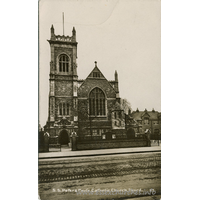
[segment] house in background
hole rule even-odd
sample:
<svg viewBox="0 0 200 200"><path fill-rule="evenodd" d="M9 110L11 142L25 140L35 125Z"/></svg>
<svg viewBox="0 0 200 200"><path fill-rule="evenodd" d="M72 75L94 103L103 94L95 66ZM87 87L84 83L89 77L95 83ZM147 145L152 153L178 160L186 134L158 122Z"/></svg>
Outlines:
<svg viewBox="0 0 200 200"><path fill-rule="evenodd" d="M155 111L153 108L152 111L147 111L147 109L143 110L145 111L139 111L138 108L135 112L134 110L131 115L134 120L141 126L140 131L140 133L144 134L147 129L149 129L151 133L151 139L159 139L161 135L161 112Z"/></svg>

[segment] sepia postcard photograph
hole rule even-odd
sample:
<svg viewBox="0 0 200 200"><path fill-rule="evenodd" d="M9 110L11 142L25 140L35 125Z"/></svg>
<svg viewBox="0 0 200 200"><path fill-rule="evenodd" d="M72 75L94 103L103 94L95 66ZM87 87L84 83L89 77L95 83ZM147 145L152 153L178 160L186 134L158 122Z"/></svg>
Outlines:
<svg viewBox="0 0 200 200"><path fill-rule="evenodd" d="M39 89L38 153L38 199L45 200L114 200L118 199L161 200L161 0L40 0L38 4L39 18L38 23Z"/></svg>
<svg viewBox="0 0 200 200"><path fill-rule="evenodd" d="M199 57L200 37L199 21L200 17L200 1L196 0L162 0L19 0L2 1L0 14L1 18L1 99L1 199L48 200L162 200L170 200L199 199L197 192L199 188L199 120L200 103L199 87L200 83L199 72L200 61Z"/></svg>

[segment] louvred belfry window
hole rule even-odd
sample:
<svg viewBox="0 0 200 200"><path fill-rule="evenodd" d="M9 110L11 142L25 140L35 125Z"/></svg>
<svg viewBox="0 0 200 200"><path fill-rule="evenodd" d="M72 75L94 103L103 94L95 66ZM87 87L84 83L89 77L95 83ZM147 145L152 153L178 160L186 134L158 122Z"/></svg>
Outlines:
<svg viewBox="0 0 200 200"><path fill-rule="evenodd" d="M59 59L59 71L62 72L68 72L69 70L69 57L66 55L61 55Z"/></svg>
<svg viewBox="0 0 200 200"><path fill-rule="evenodd" d="M106 114L105 111L105 96L102 90L98 88L96 88L92 90L89 96L89 111L90 115L99 116L104 116Z"/></svg>

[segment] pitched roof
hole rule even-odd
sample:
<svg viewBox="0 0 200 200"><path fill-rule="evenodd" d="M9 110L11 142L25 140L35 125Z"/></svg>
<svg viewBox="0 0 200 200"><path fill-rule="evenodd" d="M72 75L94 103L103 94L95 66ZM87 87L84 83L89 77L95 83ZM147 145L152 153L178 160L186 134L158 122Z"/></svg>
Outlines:
<svg viewBox="0 0 200 200"><path fill-rule="evenodd" d="M88 80L94 79L99 80L105 80L110 86L113 90L114 91L116 92L115 88L114 88L112 83L110 82L112 81L108 81L100 70L97 66L98 65L95 65L95 66L88 76L85 80L79 81L80 85L79 84L79 88L83 86L87 81ZM96 62L94 63L96 64Z"/></svg>
<svg viewBox="0 0 200 200"><path fill-rule="evenodd" d="M160 115L161 117L161 113L157 111L136 111L132 112L132 117L136 120L142 120L142 117L146 114L148 114L149 118L149 119L153 120L157 120Z"/></svg>
<svg viewBox="0 0 200 200"><path fill-rule="evenodd" d="M102 73L96 65L94 68L86 79L89 78L102 79L106 79ZM96 75L98 76L94 76L95 75ZM98 72L98 75L97 74Z"/></svg>
<svg viewBox="0 0 200 200"><path fill-rule="evenodd" d="M109 85L111 89L112 87L112 89L116 94L116 92L119 93L119 91L115 88L113 83L117 82L115 81L108 81L100 70L97 66L97 62L95 60L95 66L88 76L85 80L79 81L79 92L81 88L81 87L85 87L83 86L88 83L89 80L102 81L106 81L108 85L109 88ZM99 83L100 85L100 82Z"/></svg>

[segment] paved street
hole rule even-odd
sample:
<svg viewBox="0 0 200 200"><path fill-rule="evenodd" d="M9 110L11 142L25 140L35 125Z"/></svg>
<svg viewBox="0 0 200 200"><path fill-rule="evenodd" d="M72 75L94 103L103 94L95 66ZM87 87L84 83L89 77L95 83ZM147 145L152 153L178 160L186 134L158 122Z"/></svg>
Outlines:
<svg viewBox="0 0 200 200"><path fill-rule="evenodd" d="M160 199L161 191L161 152L151 152L147 153L125 154L106 155L102 156L78 157L59 158L49 159L39 159L39 192L41 200L49 199L48 200L54 199L58 200L77 199L122 199L120 198L127 199L133 198L139 200ZM95 189L98 193L94 193ZM147 197L148 194L151 195Z"/></svg>

